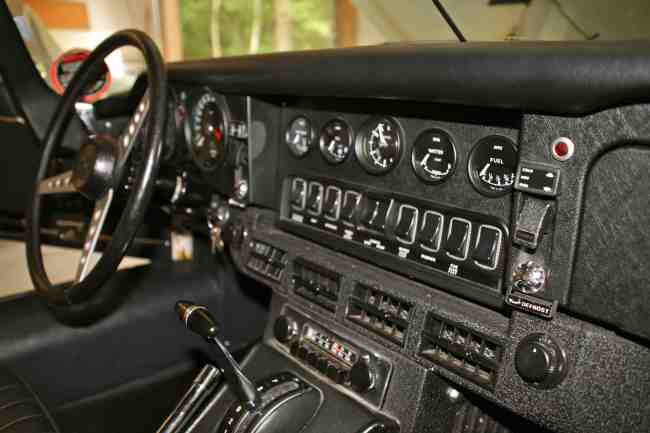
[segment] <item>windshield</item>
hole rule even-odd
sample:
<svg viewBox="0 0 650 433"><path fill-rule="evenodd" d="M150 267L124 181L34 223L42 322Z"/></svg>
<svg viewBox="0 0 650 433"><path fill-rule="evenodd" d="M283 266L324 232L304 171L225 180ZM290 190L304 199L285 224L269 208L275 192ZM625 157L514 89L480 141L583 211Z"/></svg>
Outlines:
<svg viewBox="0 0 650 433"><path fill-rule="evenodd" d="M116 30L127 28L137 28L146 32L158 43L166 60L171 61L285 51L371 45L390 42L443 41L456 40L455 36L430 0L7 0L29 49L45 79L51 81L47 73L53 63L62 53L81 48L92 49L101 40ZM648 38L650 34L650 0L466 0L442 0L441 2L468 41L520 40L603 40ZM142 69L142 61L137 53L125 50L110 57L107 62L113 76L111 94L126 89Z"/></svg>

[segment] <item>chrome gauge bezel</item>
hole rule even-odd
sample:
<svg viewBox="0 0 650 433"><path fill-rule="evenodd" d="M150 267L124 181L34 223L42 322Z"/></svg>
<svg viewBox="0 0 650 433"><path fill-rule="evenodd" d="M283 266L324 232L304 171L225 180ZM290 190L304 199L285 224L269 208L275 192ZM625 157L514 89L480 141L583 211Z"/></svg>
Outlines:
<svg viewBox="0 0 650 433"><path fill-rule="evenodd" d="M403 154L405 136L404 131L400 123L395 118L387 116L379 116L366 120L356 135L355 144L355 154L357 159L361 165L368 173L377 175L387 173L399 165ZM368 140L368 135L380 122L389 122L396 132L398 139L396 145L396 155L392 162L385 167L380 167L374 164L370 156L367 148Z"/></svg>
<svg viewBox="0 0 650 433"><path fill-rule="evenodd" d="M347 160L350 154L354 145L354 135L351 127L349 123L340 117L336 117L326 122L320 130L318 141L321 154L326 161L331 164L336 165L340 164ZM343 125L346 133L347 133L347 152L343 158L338 158L329 152L327 148L327 144L324 139L325 128L335 123L339 123Z"/></svg>

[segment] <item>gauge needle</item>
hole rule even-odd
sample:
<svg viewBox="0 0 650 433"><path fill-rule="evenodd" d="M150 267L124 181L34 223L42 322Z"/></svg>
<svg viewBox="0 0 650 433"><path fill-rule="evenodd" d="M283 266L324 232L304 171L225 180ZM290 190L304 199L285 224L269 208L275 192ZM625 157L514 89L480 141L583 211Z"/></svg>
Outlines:
<svg viewBox="0 0 650 433"><path fill-rule="evenodd" d="M485 175L490 166L490 163L487 163L484 167L479 174L480 177L486 176Z"/></svg>
<svg viewBox="0 0 650 433"><path fill-rule="evenodd" d="M385 137L383 133L383 125L379 125L378 132L380 140L380 145L381 147L385 147L388 145L386 141Z"/></svg>
<svg viewBox="0 0 650 433"><path fill-rule="evenodd" d="M213 130L213 134L216 141L219 142L222 140L222 133L220 128L214 128Z"/></svg>
<svg viewBox="0 0 650 433"><path fill-rule="evenodd" d="M424 168L426 168L428 160L431 154L427 153L423 159L421 160L420 165Z"/></svg>

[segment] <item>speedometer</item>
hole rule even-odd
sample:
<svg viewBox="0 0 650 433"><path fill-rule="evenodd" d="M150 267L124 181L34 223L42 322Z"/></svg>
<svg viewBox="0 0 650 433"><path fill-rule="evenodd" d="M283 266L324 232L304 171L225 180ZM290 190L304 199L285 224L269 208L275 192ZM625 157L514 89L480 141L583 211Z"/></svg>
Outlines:
<svg viewBox="0 0 650 433"><path fill-rule="evenodd" d="M217 168L220 163L225 159L227 150L228 128L229 117L225 106L225 102L218 96L213 93L208 91L201 96L196 103L192 112L192 137L190 145L190 151L195 162L200 168L207 171L211 171Z"/></svg>
<svg viewBox="0 0 650 433"><path fill-rule="evenodd" d="M365 123L357 136L355 144L355 150L357 158L366 171L375 174L381 174L390 171L398 162L401 156L402 150L403 135L401 129L396 120L386 117L373 119Z"/></svg>
<svg viewBox="0 0 650 433"><path fill-rule="evenodd" d="M508 138L498 135L494 135L483 138L475 145L470 154L468 164L468 174L471 181L476 188L482 193L489 196L496 196L504 194L510 191L513 187L518 159L516 145Z"/></svg>

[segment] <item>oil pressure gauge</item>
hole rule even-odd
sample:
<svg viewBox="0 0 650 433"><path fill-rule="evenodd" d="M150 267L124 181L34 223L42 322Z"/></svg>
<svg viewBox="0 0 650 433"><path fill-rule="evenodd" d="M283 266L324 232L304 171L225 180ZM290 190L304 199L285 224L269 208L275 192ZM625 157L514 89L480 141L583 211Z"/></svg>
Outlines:
<svg viewBox="0 0 650 433"><path fill-rule="evenodd" d="M439 129L429 129L420 134L414 143L411 158L413 168L417 176L424 181L430 183L436 183L444 181L453 174L456 166L456 150L453 142L449 134Z"/></svg>
<svg viewBox="0 0 650 433"><path fill-rule="evenodd" d="M468 175L473 185L482 193L489 196L498 196L506 193L512 190L515 178L515 174L518 161L517 154L517 147L510 139L502 136L495 135L482 138L474 147L469 155L468 168Z"/></svg>

